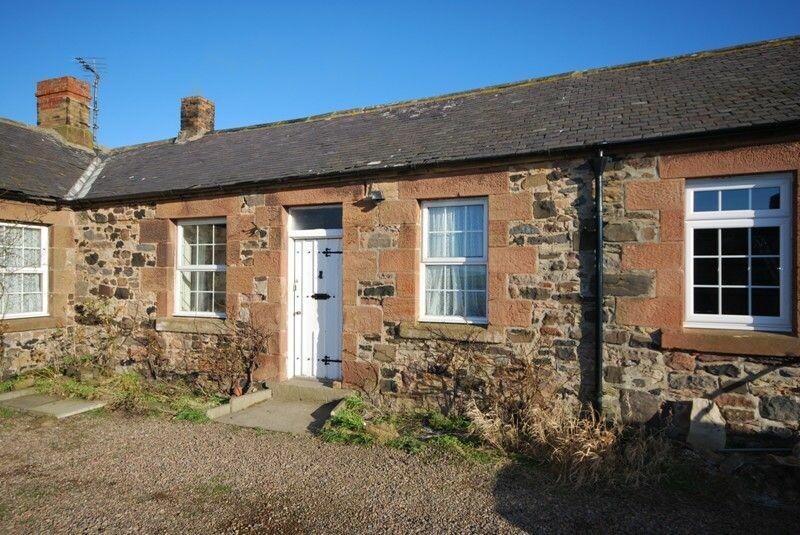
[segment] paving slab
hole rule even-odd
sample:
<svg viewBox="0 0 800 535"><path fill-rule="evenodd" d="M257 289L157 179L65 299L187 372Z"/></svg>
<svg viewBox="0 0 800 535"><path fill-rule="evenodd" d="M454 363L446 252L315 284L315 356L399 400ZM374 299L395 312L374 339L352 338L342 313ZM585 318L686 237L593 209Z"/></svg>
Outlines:
<svg viewBox="0 0 800 535"><path fill-rule="evenodd" d="M30 410L30 412L47 415L60 419L72 416L101 408L105 406L107 402L101 401L93 401L78 399L65 399L39 406Z"/></svg>
<svg viewBox="0 0 800 535"><path fill-rule="evenodd" d="M238 412L218 418L214 421L232 425L298 434L309 434L317 432L328 418L334 407L338 404L338 400L326 402L288 401L271 399L255 405Z"/></svg>
<svg viewBox="0 0 800 535"><path fill-rule="evenodd" d="M2 401L0 405L23 411L29 411L46 404L55 402L60 400L60 398L53 396L37 394L33 394L14 398Z"/></svg>
<svg viewBox="0 0 800 535"><path fill-rule="evenodd" d="M93 401L78 399L63 399L55 396L27 393L29 394L13 398L0 400L0 405L21 411L25 411L54 417L60 419L97 409L105 406L106 402L102 401Z"/></svg>

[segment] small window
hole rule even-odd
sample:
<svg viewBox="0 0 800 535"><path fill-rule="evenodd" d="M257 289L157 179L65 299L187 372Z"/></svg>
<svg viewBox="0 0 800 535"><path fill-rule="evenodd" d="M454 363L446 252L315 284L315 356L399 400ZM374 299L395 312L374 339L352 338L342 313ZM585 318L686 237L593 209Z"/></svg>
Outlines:
<svg viewBox="0 0 800 535"><path fill-rule="evenodd" d="M219 220L196 220L182 221L178 223L178 251L177 268L176 315L219 317L225 317L226 303L226 226L224 218Z"/></svg>
<svg viewBox="0 0 800 535"><path fill-rule="evenodd" d="M291 231L301 231L321 229L342 229L342 206L318 206L320 207L295 208L291 210Z"/></svg>
<svg viewBox="0 0 800 535"><path fill-rule="evenodd" d="M42 316L47 316L48 310L48 227L6 223L0 223L0 313L3 319L9 319Z"/></svg>
<svg viewBox="0 0 800 535"><path fill-rule="evenodd" d="M487 206L485 198L464 200L433 201L423 203L423 257L421 273L422 281L422 320L429 321L475 323L485 323L487 316Z"/></svg>
<svg viewBox="0 0 800 535"><path fill-rule="evenodd" d="M771 175L767 176L688 181L686 188L686 277L687 281L686 326L695 327L787 331L791 329L791 280L792 260L790 191L791 183L788 176Z"/></svg>

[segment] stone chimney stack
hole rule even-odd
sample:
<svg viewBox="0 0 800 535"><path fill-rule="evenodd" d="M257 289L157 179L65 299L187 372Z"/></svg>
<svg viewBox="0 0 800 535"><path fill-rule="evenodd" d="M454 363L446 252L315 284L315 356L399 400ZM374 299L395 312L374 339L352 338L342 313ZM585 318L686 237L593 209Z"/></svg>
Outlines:
<svg viewBox="0 0 800 535"><path fill-rule="evenodd" d="M183 142L198 139L207 133L214 130L215 110L215 106L213 102L201 96L184 97L181 101L181 127L177 142Z"/></svg>
<svg viewBox="0 0 800 535"><path fill-rule="evenodd" d="M42 127L55 130L68 142L89 148L93 148L93 135L90 124L90 115L89 106L91 98L90 87L88 83L70 76L39 81L36 87L37 109L37 124Z"/></svg>

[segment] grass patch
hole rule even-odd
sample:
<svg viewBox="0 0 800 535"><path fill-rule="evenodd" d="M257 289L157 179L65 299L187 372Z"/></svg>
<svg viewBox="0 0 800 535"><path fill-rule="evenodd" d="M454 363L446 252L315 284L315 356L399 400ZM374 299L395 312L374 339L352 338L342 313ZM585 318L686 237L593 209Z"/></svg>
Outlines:
<svg viewBox="0 0 800 535"><path fill-rule="evenodd" d="M39 393L71 398L93 399L103 399L108 400L107 410L124 412L129 414L166 416L179 420L201 423L209 420L205 414L206 410L225 401L221 396L207 396L193 389L188 385L180 382L165 383L149 381L135 372L127 372L90 381L82 381L61 375L51 370L40 370L35 373L34 386Z"/></svg>
<svg viewBox="0 0 800 535"><path fill-rule="evenodd" d="M199 488L200 493L209 496L216 497L229 494L233 491L233 486L230 484L213 477L212 479L205 483L200 485Z"/></svg>
<svg viewBox="0 0 800 535"><path fill-rule="evenodd" d="M395 448L410 454L417 454L423 451L425 447L424 443L420 440L412 435L405 434L393 439L387 441L386 444L388 447Z"/></svg>
<svg viewBox="0 0 800 535"><path fill-rule="evenodd" d="M12 409L5 407L0 407L0 418L6 419L9 418L13 417L16 413Z"/></svg>

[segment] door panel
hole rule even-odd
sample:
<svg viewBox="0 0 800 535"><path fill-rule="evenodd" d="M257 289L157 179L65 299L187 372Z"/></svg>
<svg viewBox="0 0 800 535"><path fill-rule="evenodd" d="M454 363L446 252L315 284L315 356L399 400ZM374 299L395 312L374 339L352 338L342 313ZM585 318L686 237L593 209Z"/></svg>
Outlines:
<svg viewBox="0 0 800 535"><path fill-rule="evenodd" d="M291 313L293 330L292 334L294 375L327 379L341 379L341 350L342 322L341 299L341 239L295 239L293 249L293 275L294 287Z"/></svg>

